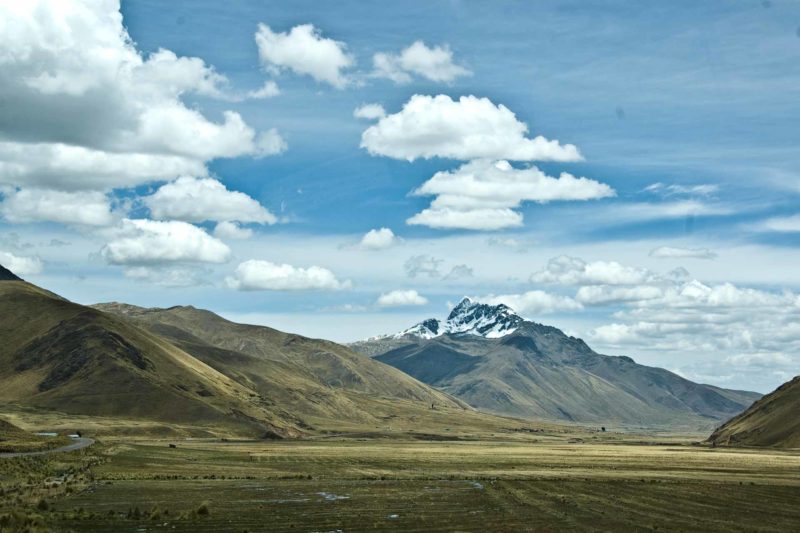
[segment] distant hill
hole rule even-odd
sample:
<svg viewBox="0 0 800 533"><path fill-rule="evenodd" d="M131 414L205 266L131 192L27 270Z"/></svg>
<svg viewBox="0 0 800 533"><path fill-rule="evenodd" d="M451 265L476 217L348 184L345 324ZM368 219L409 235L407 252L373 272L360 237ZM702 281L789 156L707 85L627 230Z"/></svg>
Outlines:
<svg viewBox="0 0 800 533"><path fill-rule="evenodd" d="M207 311L186 307L150 310L122 304L103 304L95 308L79 305L22 280L11 279L0 282L0 403L13 403L23 407L131 421L131 432L141 425L195 434L289 437L312 433L320 424L329 429L360 427L374 428L395 417L425 417L436 408L437 415L464 416L471 422L484 420L461 401L422 383L396 369L331 342L306 338L263 327L235 324Z"/></svg>
<svg viewBox="0 0 800 533"><path fill-rule="evenodd" d="M487 305L466 298L457 305L445 320L429 319L396 334L378 336L352 344L352 348L398 368L422 381L454 395L476 408L499 414L535 419L546 419L608 425L613 423L650 427L709 428L745 409L761 395L756 393L728 390L692 382L666 370L638 364L628 357L607 356L596 353L583 340L563 334L559 329L525 320L505 305Z"/></svg>
<svg viewBox="0 0 800 533"><path fill-rule="evenodd" d="M709 442L719 445L740 446L763 446L783 448L800 448L800 375L757 401L743 413L726 422L709 437Z"/></svg>

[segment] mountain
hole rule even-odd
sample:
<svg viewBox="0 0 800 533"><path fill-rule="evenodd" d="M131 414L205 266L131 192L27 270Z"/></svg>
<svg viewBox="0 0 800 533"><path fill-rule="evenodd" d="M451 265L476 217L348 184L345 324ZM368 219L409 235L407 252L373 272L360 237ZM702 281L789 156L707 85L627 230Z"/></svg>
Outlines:
<svg viewBox="0 0 800 533"><path fill-rule="evenodd" d="M709 438L709 442L718 445L741 446L766 446L782 448L800 448L800 376L798 376L757 401L746 411L728 421L716 430Z"/></svg>
<svg viewBox="0 0 800 533"><path fill-rule="evenodd" d="M505 305L489 305L464 298L444 320L429 319L397 334L378 336L350 345L353 349L396 367L428 384L454 395L476 408L499 414L528 418L539 418L609 425L613 423L651 427L708 428L742 411L761 396L756 393L730 390L694 383L664 369L643 366L624 356L607 356L596 353L582 340L565 334L556 328L525 320Z"/></svg>
<svg viewBox="0 0 800 533"><path fill-rule="evenodd" d="M395 402L409 402L413 404L464 409L465 404L412 378L400 371L335 343L282 332L268 327L239 324L227 320L209 311L187 306L151 309L116 303L94 305L95 309L124 318L151 333L167 340L211 367L307 420L319 421L337 419L369 421L375 419L375 399L390 399Z"/></svg>
<svg viewBox="0 0 800 533"><path fill-rule="evenodd" d="M268 404L248 389L166 341L111 315L73 303L23 281L0 281L0 389L0 401L74 414L144 420L159 424L180 424L255 435L273 434L287 436L300 434L299 420L289 413Z"/></svg>
<svg viewBox="0 0 800 533"><path fill-rule="evenodd" d="M12 276L0 282L0 404L15 404L18 408L91 417L96 424L105 419L114 430L191 434L291 437L322 431L353 431L387 426L387 419L410 426L416 422L443 428L452 425L508 424L500 419L477 413L460 401L417 380L392 367L331 342L306 338L264 327L236 324L207 311L190 307L147 309L119 303L85 307Z"/></svg>

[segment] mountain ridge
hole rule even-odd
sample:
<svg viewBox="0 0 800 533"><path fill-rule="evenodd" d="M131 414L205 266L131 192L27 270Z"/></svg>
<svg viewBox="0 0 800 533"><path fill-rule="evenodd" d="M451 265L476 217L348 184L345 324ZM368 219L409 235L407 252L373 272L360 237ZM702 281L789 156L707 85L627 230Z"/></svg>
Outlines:
<svg viewBox="0 0 800 533"><path fill-rule="evenodd" d="M745 409L761 395L747 391L730 391L692 382L663 369L640 365L628 356L609 356L596 353L581 339L567 335L557 328L523 319L503 304L493 306L464 298L450 313L445 323L457 316L456 327L444 328L438 334L426 337L417 333L419 324L397 334L378 337L350 344L355 349L393 366L465 401L476 408L503 415L589 423L617 423L646 426L678 426L708 429Z"/></svg>

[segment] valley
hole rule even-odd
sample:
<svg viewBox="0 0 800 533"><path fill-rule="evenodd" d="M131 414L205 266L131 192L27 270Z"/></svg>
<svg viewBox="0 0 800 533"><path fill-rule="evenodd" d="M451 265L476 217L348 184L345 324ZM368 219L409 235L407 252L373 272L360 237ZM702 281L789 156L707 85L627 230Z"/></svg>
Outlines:
<svg viewBox="0 0 800 533"><path fill-rule="evenodd" d="M8 274L0 284L0 309L6 318L0 327L0 444L8 454L0 457L0 531L331 531L620 530L787 531L800 522L800 457L793 418L797 386L793 382L748 406L761 395L693 383L664 370L638 365L630 358L604 356L555 328L522 320L508 308L464 300L444 324L430 320L396 336L383 336L350 347L258 326L233 323L211 312L188 306L145 308L119 303L81 306Z"/></svg>
<svg viewBox="0 0 800 533"><path fill-rule="evenodd" d="M590 434L574 428L568 433L547 430L537 434L494 434L478 440L425 441L401 436L390 438L322 438L280 442L181 440L172 449L166 440L107 439L89 449L59 457L34 458L45 471L92 465L80 473L70 492L59 496L41 483L45 474L35 474L27 482L35 487L27 497L31 500L30 520L38 520L42 527L88 531L329 531L396 530L409 531L546 530L789 531L800 521L800 452L715 448L693 445L687 436L662 436L656 440L641 434ZM6 489L0 510L0 517L19 494ZM5 484L11 462L0 462ZM45 512L35 507L41 499L48 501Z"/></svg>

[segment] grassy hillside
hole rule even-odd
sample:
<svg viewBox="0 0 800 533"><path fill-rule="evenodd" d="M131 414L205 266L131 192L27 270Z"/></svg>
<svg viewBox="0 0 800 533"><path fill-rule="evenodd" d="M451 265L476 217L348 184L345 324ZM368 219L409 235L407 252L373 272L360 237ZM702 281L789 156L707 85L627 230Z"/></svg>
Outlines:
<svg viewBox="0 0 800 533"><path fill-rule="evenodd" d="M460 424L471 428L508 426L510 421L474 412L465 404L410 377L400 371L331 342L305 338L262 327L235 324L209 312L185 306L163 310L146 310L120 304L100 306L103 310L78 305L24 281L6 280L0 284L0 395L0 409L9 414L31 410L49 427L61 427L60 417L69 417L68 427L81 427L105 434L176 434L200 436L291 437L318 432L375 432L393 426L430 428L438 434ZM48 411L59 416L47 418Z"/></svg>
<svg viewBox="0 0 800 533"><path fill-rule="evenodd" d="M709 437L709 441L717 445L742 446L765 446L783 448L800 448L800 375L756 402L746 411L730 420L720 427Z"/></svg>
<svg viewBox="0 0 800 533"><path fill-rule="evenodd" d="M465 404L414 379L392 367L373 360L335 343L282 332L271 328L233 323L209 311L188 307L175 307L167 309L147 309L121 304L99 304L95 308L119 315L166 339L224 374L304 418L337 419L349 422L360 421L366 423L376 421L376 400L391 400L397 407L398 415L405 405L414 409L446 408L464 410Z"/></svg>
<svg viewBox="0 0 800 533"><path fill-rule="evenodd" d="M166 341L113 316L68 301L22 281L3 281L0 285L0 315L5 318L0 324L0 401L78 414L138 418L170 423L177 422L195 424L253 436L270 432L288 436L299 433L296 419L288 413L267 404L256 394Z"/></svg>

